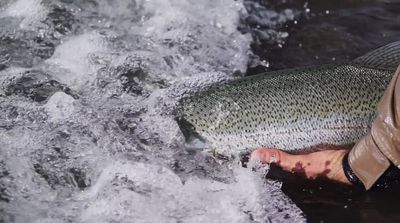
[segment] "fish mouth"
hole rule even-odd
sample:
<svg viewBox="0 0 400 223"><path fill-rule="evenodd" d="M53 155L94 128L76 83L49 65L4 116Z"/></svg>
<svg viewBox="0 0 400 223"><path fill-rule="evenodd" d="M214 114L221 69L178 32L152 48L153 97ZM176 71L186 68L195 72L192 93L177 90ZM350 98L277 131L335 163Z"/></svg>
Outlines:
<svg viewBox="0 0 400 223"><path fill-rule="evenodd" d="M184 136L185 140L185 146L188 151L192 151L205 150L209 149L209 147L205 139L197 132L196 131L194 126L189 122L185 119L181 117L176 117L175 119L180 129Z"/></svg>

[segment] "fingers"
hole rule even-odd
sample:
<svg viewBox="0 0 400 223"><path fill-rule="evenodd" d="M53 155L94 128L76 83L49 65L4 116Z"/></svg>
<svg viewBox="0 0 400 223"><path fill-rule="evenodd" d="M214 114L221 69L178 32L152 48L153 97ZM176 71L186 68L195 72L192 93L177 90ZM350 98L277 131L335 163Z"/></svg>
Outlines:
<svg viewBox="0 0 400 223"><path fill-rule="evenodd" d="M250 155L250 160L257 160L264 164L269 164L274 163L279 164L281 160L281 157L284 152L281 151L276 149L268 149L262 148L264 149L258 149L252 152L251 157Z"/></svg>
<svg viewBox="0 0 400 223"><path fill-rule="evenodd" d="M344 183L346 183L347 178L345 177L341 163L342 156L348 151L344 150L328 150L316 152L304 155L292 155L276 149L267 149L258 149L252 152L249 160L257 160L264 164L270 164L272 163L280 167L284 170L290 172L299 174L305 177L310 179L314 179L318 177L323 177Z"/></svg>
<svg viewBox="0 0 400 223"><path fill-rule="evenodd" d="M263 164L274 164L278 166L287 171L291 171L292 172L294 171L295 163L296 158L300 158L298 156L292 155L277 149L273 149L261 148L263 149L258 149L252 152L251 157L250 155L250 160L257 160L261 162Z"/></svg>

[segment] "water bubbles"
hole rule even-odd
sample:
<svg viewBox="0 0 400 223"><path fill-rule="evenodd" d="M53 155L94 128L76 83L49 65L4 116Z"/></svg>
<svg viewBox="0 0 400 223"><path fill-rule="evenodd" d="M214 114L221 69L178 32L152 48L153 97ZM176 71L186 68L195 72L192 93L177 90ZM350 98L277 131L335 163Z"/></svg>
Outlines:
<svg viewBox="0 0 400 223"><path fill-rule="evenodd" d="M97 53L104 52L106 51L106 47L101 35L95 32L93 32L73 37L57 47L52 57L46 61L50 66L56 66L60 68L64 69L64 72L56 75L56 78L60 80L61 82L73 87L78 88L89 82L92 82L94 73L99 69L99 65L91 61L91 56ZM68 74L64 73L67 72Z"/></svg>
<svg viewBox="0 0 400 223"><path fill-rule="evenodd" d="M262 60L260 64L261 65L267 68L271 65L270 64L268 61L264 60Z"/></svg>
<svg viewBox="0 0 400 223"><path fill-rule="evenodd" d="M72 115L73 115L75 109L74 104L74 98L62 92L56 92L56 93L52 95L50 99L47 102L44 107L45 107L50 116L50 120L55 121L63 120L67 119Z"/></svg>
<svg viewBox="0 0 400 223"><path fill-rule="evenodd" d="M245 17L244 27L240 27L245 31L250 32L254 40L252 44L252 49L257 52L264 51L272 46L281 48L285 44L285 40L288 36L288 33L286 31L290 23L297 24L301 11L287 8L279 11L273 10L271 9L269 4L265 2L261 3L257 1L245 1L245 6L248 12L248 16ZM264 65L258 64L259 60L256 56L251 56L250 59L251 68Z"/></svg>
<svg viewBox="0 0 400 223"><path fill-rule="evenodd" d="M45 18L47 14L48 10L41 2L41 0L17 0L2 12L0 14L0 18L9 17L21 18L22 19L19 25L19 28L24 29L32 29L39 24L39 22Z"/></svg>
<svg viewBox="0 0 400 223"><path fill-rule="evenodd" d="M0 46L0 199L7 200L4 212L16 221L59 222L105 222L109 221L166 222L198 222L223 221L228 222L264 221L268 219L281 219L288 213L294 221L300 216L299 211L274 185L266 186L259 176L230 162L221 164L204 151L186 151L184 138L172 114L178 100L212 84L226 81L244 73L247 69L251 37L238 31L240 17L247 14L241 1L183 1L177 0L133 1L129 0L115 1L100 0L90 1L59 1L19 0L1 5L0 22L2 26ZM290 10L279 11L259 10L268 20L255 18L255 23L262 28L274 24L281 24L294 19L295 13ZM260 32L260 38L285 39L289 33L271 29ZM289 208L285 213L277 213L275 205L283 200ZM274 193L273 201L265 201ZM262 61L263 66L268 67L268 62Z"/></svg>
<svg viewBox="0 0 400 223"><path fill-rule="evenodd" d="M235 174L235 181L231 183L226 183L194 177L187 179L183 184L177 175L167 169L149 164L137 163L114 163L103 170L98 182L89 190L78 196L78 200L89 200L89 205L81 211L81 221L93 221L101 219L117 219L121 221L133 217L140 222L144 222L149 219L173 222L177 221L190 222L212 222L216 220L220 222L246 222L251 219L257 222L264 222L267 218L267 212L273 210L273 202L269 202L264 206L259 202L263 199L266 192L259 183L260 179L247 170L234 168ZM296 221L297 216L293 213L291 220ZM280 185L269 184L270 189ZM285 197L279 197L283 202ZM165 204L160 207L159 202ZM278 216L283 214L273 213ZM144 202L148 205L142 206ZM238 201L241 205L237 206Z"/></svg>
<svg viewBox="0 0 400 223"><path fill-rule="evenodd" d="M18 78L13 78L10 83L9 82L5 88L5 95L9 96L14 95L18 95L26 97L31 99L36 102L42 102L48 99L54 92L58 91L62 91L66 93L71 95L73 94L69 88L50 78L48 74L40 70L30 70L28 71L24 71L20 73Z"/></svg>

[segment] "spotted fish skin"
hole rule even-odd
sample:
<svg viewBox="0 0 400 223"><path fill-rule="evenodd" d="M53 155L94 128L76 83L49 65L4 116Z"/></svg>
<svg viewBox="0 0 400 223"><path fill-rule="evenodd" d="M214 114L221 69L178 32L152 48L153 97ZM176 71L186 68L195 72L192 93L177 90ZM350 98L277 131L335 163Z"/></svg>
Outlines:
<svg viewBox="0 0 400 223"><path fill-rule="evenodd" d="M319 67L304 68L276 71L236 80L223 85L213 86L188 98L182 99L177 118L179 123L185 123L185 131L194 132L204 140L210 148L214 149L219 153L234 153L253 148L271 147L289 151L303 151L316 145L322 144L343 145L354 143L367 133L376 114L377 104L394 73L394 69L377 69L363 66L355 63L340 65L326 65Z"/></svg>

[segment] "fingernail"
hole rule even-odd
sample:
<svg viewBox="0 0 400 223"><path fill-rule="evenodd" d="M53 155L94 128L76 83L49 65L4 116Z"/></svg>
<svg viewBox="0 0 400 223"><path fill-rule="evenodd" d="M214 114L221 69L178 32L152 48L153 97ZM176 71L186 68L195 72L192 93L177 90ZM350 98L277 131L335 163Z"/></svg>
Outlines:
<svg viewBox="0 0 400 223"><path fill-rule="evenodd" d="M272 163L276 163L278 160L277 156L275 155L277 154L272 154L270 157L269 161L270 165Z"/></svg>

